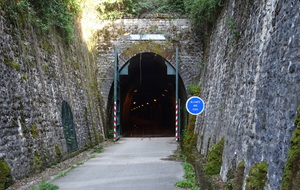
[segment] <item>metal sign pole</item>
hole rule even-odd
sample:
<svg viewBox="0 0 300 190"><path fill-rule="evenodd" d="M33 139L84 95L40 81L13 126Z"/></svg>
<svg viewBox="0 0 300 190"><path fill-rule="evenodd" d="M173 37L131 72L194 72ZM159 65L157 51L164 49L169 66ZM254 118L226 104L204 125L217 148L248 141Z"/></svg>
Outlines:
<svg viewBox="0 0 300 190"><path fill-rule="evenodd" d="M114 68L114 141L118 140L117 139L117 121L118 123L117 118L118 120L117 115L117 111L118 95L118 73L119 75L118 66L118 54L116 48L114 51L115 60L114 58L115 63Z"/></svg>
<svg viewBox="0 0 300 190"><path fill-rule="evenodd" d="M176 86L176 90L175 95L176 93L176 104L175 111L176 109L175 114L175 137L177 142L179 139L179 135L178 137L179 131L179 108L178 104L179 106L178 99L178 48L176 48L176 80L175 78L176 82L175 80Z"/></svg>

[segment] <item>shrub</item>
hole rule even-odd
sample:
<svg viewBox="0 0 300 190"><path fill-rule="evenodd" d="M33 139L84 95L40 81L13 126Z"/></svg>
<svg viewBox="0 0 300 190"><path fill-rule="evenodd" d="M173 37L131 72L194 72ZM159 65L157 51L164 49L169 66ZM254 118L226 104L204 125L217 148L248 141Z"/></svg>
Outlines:
<svg viewBox="0 0 300 190"><path fill-rule="evenodd" d="M39 28L43 31L47 31L51 28L54 27L69 44L73 39L73 35L74 26L73 19L74 15L78 12L77 0L62 0L58 1L54 0L19 0L17 1L8 1L5 8L10 20L18 25L23 24L30 22Z"/></svg>
<svg viewBox="0 0 300 190"><path fill-rule="evenodd" d="M208 32L213 25L217 19L221 11L222 6L221 2L224 2L221 0L183 0L184 4L185 10L189 16L192 20L193 24L195 27L196 31L200 33L201 34Z"/></svg>

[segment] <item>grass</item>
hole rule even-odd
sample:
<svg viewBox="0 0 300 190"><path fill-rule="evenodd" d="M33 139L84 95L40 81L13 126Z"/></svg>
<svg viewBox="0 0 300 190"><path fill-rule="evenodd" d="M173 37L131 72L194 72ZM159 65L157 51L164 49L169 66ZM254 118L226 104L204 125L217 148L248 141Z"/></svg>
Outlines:
<svg viewBox="0 0 300 190"><path fill-rule="evenodd" d="M50 183L43 181L41 182L40 182L38 186L31 189L34 190L55 190L59 189L59 187Z"/></svg>
<svg viewBox="0 0 300 190"><path fill-rule="evenodd" d="M103 151L103 148L101 147L96 149L95 148L94 152L99 154L100 153L104 152Z"/></svg>
<svg viewBox="0 0 300 190"><path fill-rule="evenodd" d="M176 182L175 186L181 188L188 188L190 190L200 190L196 183L196 177L194 168L191 164L187 162L187 158L184 156L183 155L183 160L184 160L183 164L184 170L184 178L187 178L184 180Z"/></svg>

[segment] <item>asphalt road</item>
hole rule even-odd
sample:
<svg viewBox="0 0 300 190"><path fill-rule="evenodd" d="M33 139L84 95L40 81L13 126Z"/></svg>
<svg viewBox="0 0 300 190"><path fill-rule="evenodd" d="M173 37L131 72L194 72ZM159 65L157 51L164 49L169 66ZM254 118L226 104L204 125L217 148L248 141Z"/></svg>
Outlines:
<svg viewBox="0 0 300 190"><path fill-rule="evenodd" d="M53 182L53 184L58 185L60 190L142 190L168 190L179 189L173 185L178 181L183 180L184 171L181 162L168 159L169 156L173 154L178 145L173 138L121 138L117 143L106 148L103 153L97 154L96 158L91 159L73 170L65 176Z"/></svg>

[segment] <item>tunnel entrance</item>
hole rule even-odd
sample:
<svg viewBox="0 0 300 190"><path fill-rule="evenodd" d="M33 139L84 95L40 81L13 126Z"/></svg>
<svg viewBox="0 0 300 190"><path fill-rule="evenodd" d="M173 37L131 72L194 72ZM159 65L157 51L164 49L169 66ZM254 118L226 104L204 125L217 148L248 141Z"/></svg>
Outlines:
<svg viewBox="0 0 300 190"><path fill-rule="evenodd" d="M123 67L120 73L121 107L121 123L123 136L175 136L175 75L168 75L168 66L165 59L158 55L153 53L141 53L131 58L125 67ZM128 75L122 75L122 70L124 69L128 71Z"/></svg>
<svg viewBox="0 0 300 190"><path fill-rule="evenodd" d="M121 135L125 137L175 137L175 110L176 98L175 90L176 86L175 81L175 68L166 60L161 56L157 54L148 52L138 54L131 58L119 71L120 101L120 113ZM179 99L185 102L186 98L185 88L181 79L179 76ZM110 92L111 96L113 93L113 87Z"/></svg>

